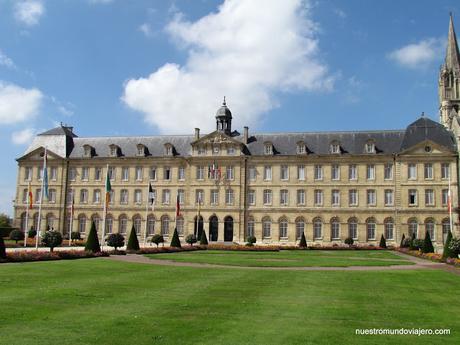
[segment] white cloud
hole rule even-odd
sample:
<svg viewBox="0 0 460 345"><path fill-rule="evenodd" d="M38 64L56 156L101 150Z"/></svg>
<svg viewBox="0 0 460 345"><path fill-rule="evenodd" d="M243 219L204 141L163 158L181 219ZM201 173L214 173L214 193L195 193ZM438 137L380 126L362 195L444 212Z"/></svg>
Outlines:
<svg viewBox="0 0 460 345"><path fill-rule="evenodd" d="M37 89L26 89L16 85L7 83L0 81L0 125L5 124L9 124L23 122L31 119L37 114L43 99L42 93Z"/></svg>
<svg viewBox="0 0 460 345"><path fill-rule="evenodd" d="M150 24L146 23L142 23L144 24L140 25L138 29L143 33L144 33L145 36L149 37L153 36L154 33L152 29Z"/></svg>
<svg viewBox="0 0 460 345"><path fill-rule="evenodd" d="M16 3L15 8L15 18L19 21L23 23L28 26L32 26L38 24L41 17L45 11L44 3L40 0L25 0Z"/></svg>
<svg viewBox="0 0 460 345"><path fill-rule="evenodd" d="M440 56L442 56L442 50L444 46L444 39L429 38L416 43L409 44L401 48L395 50L388 54L388 58L405 67L413 69L423 68L435 60Z"/></svg>
<svg viewBox="0 0 460 345"><path fill-rule="evenodd" d="M280 91L318 91L331 90L333 86L333 79L328 73L327 67L318 60L318 41L316 37L317 27L311 19L308 3L301 0L289 0L285 1L271 0L246 1L242 0L227 0L219 8L217 12L209 14L194 22L185 21L183 14L177 13L166 28L167 33L180 45L187 50L188 56L186 63L181 66L174 63L167 63L152 73L148 77L128 80L125 84L122 99L129 107L143 113L146 122L156 126L164 133L190 132L193 127L200 127L205 130L211 130L214 126L213 116L225 94L237 125L248 124L255 124L262 114L279 105L274 95Z"/></svg>
<svg viewBox="0 0 460 345"><path fill-rule="evenodd" d="M0 50L0 66L4 66L8 68L14 69L16 68L15 64L12 59L8 57L5 53Z"/></svg>
<svg viewBox="0 0 460 345"><path fill-rule="evenodd" d="M342 19L346 19L347 17L347 13L341 9L339 8L335 8L333 11L338 17Z"/></svg>
<svg viewBox="0 0 460 345"><path fill-rule="evenodd" d="M32 139L36 133L36 130L33 128L25 128L25 129L18 131L13 132L11 136L11 139L14 144L19 145L30 144L32 140Z"/></svg>
<svg viewBox="0 0 460 345"><path fill-rule="evenodd" d="M87 0L91 3L96 4L107 4L113 2L113 0Z"/></svg>

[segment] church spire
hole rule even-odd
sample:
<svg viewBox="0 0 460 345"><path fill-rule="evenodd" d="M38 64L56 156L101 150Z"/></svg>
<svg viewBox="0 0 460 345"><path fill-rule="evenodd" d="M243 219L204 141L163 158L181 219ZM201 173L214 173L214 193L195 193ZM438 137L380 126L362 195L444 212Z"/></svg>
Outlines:
<svg viewBox="0 0 460 345"><path fill-rule="evenodd" d="M450 13L450 18L448 38L446 55L445 64L445 68L455 70L460 70L460 55L457 41L454 27L452 13Z"/></svg>

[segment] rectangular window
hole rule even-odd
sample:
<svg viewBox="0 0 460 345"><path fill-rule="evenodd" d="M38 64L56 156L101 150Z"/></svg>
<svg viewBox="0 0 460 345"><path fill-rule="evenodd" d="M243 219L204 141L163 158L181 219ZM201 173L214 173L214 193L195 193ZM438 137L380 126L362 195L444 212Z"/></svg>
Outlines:
<svg viewBox="0 0 460 345"><path fill-rule="evenodd" d="M196 179L199 180L203 180L204 178L205 173L205 169L204 166L197 166L196 169Z"/></svg>
<svg viewBox="0 0 460 345"><path fill-rule="evenodd" d="M116 178L116 168L114 167L109 167L108 173L110 181L111 180L115 180Z"/></svg>
<svg viewBox="0 0 460 345"><path fill-rule="evenodd" d="M37 171L37 180L41 181L43 177L43 167L39 167Z"/></svg>
<svg viewBox="0 0 460 345"><path fill-rule="evenodd" d="M143 179L143 171L142 167L136 167L135 171L136 173L136 181L142 181Z"/></svg>
<svg viewBox="0 0 460 345"><path fill-rule="evenodd" d="M87 167L82 167L81 178L82 181L88 181L89 177L89 168Z"/></svg>
<svg viewBox="0 0 460 345"><path fill-rule="evenodd" d="M166 204L166 205L170 204L170 190L168 189L163 189L162 194L162 204Z"/></svg>
<svg viewBox="0 0 460 345"><path fill-rule="evenodd" d="M387 206L392 206L394 203L394 195L393 190L389 189L386 189L384 192L384 204Z"/></svg>
<svg viewBox="0 0 460 345"><path fill-rule="evenodd" d="M356 189L351 189L353 190L349 190L349 206L357 206L358 204L358 193Z"/></svg>
<svg viewBox="0 0 460 345"><path fill-rule="evenodd" d="M250 181L254 181L256 180L256 176L257 172L256 167L252 166L250 167L249 168L249 177Z"/></svg>
<svg viewBox="0 0 460 345"><path fill-rule="evenodd" d="M433 164L431 163L426 163L424 166L424 178L427 179L433 179Z"/></svg>
<svg viewBox="0 0 460 345"><path fill-rule="evenodd" d="M235 154L235 150L234 146L228 146L227 149L227 155L233 155Z"/></svg>
<svg viewBox="0 0 460 345"><path fill-rule="evenodd" d="M178 180L180 181L184 181L185 179L185 168L184 166L180 166L178 169Z"/></svg>
<svg viewBox="0 0 460 345"><path fill-rule="evenodd" d="M322 180L323 178L323 169L321 165L315 165L314 168L314 179L317 180Z"/></svg>
<svg viewBox="0 0 460 345"><path fill-rule="evenodd" d="M305 205L305 190L301 189L299 190L297 190L297 204L300 205Z"/></svg>
<svg viewBox="0 0 460 345"><path fill-rule="evenodd" d="M69 170L69 180L71 181L75 181L76 179L76 169L74 167L70 167Z"/></svg>
<svg viewBox="0 0 460 345"><path fill-rule="evenodd" d="M80 192L80 203L87 203L88 201L88 191L86 189L82 189Z"/></svg>
<svg viewBox="0 0 460 345"><path fill-rule="evenodd" d="M319 206L323 205L323 191L321 190L315 190L314 193L314 202L315 206Z"/></svg>
<svg viewBox="0 0 460 345"><path fill-rule="evenodd" d="M368 166L367 164L367 171L366 178L369 180L374 180L375 178L375 166L373 164L369 164Z"/></svg>
<svg viewBox="0 0 460 345"><path fill-rule="evenodd" d="M349 180L357 180L358 176L357 171L357 166L354 164L350 165L349 166L349 170L348 168L349 176Z"/></svg>
<svg viewBox="0 0 460 345"><path fill-rule="evenodd" d="M41 189L36 189L35 199L35 203L40 203L41 197Z"/></svg>
<svg viewBox="0 0 460 345"><path fill-rule="evenodd" d="M156 171L157 173L156 167L152 167L151 166L149 175L150 180L156 180L157 178L157 176Z"/></svg>
<svg viewBox="0 0 460 345"><path fill-rule="evenodd" d="M28 189L23 189L22 199L22 203L28 203Z"/></svg>
<svg viewBox="0 0 460 345"><path fill-rule="evenodd" d="M416 164L414 163L409 163L408 166L408 179L413 180L415 180L417 177Z"/></svg>
<svg viewBox="0 0 460 345"><path fill-rule="evenodd" d="M95 181L101 181L102 177L102 169L99 167L95 167L94 170L94 177Z"/></svg>
<svg viewBox="0 0 460 345"><path fill-rule="evenodd" d="M434 197L434 190L432 189L426 189L425 192L425 205L428 206L434 206L435 202Z"/></svg>
<svg viewBox="0 0 460 345"><path fill-rule="evenodd" d="M280 191L280 205L286 206L287 204L288 206L288 190L283 189L283 190Z"/></svg>
<svg viewBox="0 0 460 345"><path fill-rule="evenodd" d="M124 189L123 188L120 192L120 204L128 204L128 190Z"/></svg>
<svg viewBox="0 0 460 345"><path fill-rule="evenodd" d="M57 168L55 167L50 167L50 180L52 181L56 181L57 179Z"/></svg>
<svg viewBox="0 0 460 345"><path fill-rule="evenodd" d="M287 181L289 178L289 170L287 165L282 165L280 168L280 179L284 181Z"/></svg>
<svg viewBox="0 0 460 345"><path fill-rule="evenodd" d="M32 179L32 168L30 167L25 167L24 174L24 180L27 181L31 181Z"/></svg>
<svg viewBox="0 0 460 345"><path fill-rule="evenodd" d="M376 191L372 189L371 190L367 190L367 205L375 205L376 203Z"/></svg>
<svg viewBox="0 0 460 345"><path fill-rule="evenodd" d="M163 172L163 179L165 180L169 180L167 181L171 180L171 168L169 167L164 167Z"/></svg>
<svg viewBox="0 0 460 345"><path fill-rule="evenodd" d="M448 163L442 163L441 166L441 178L444 179L448 179L450 176L450 164Z"/></svg>
<svg viewBox="0 0 460 345"><path fill-rule="evenodd" d="M303 181L305 180L305 166L303 165L299 165L297 168L298 176L298 180Z"/></svg>
<svg viewBox="0 0 460 345"><path fill-rule="evenodd" d="M95 189L97 190L94 190L93 195L93 203L98 204L100 203L101 199L101 193L99 189Z"/></svg>
<svg viewBox="0 0 460 345"><path fill-rule="evenodd" d="M218 205L219 203L219 193L217 189L213 189L212 191L211 189L211 205Z"/></svg>
<svg viewBox="0 0 460 345"><path fill-rule="evenodd" d="M195 193L195 204L199 204L203 205L204 203L204 191L201 189L197 189Z"/></svg>
<svg viewBox="0 0 460 345"><path fill-rule="evenodd" d="M248 195L248 204L251 205L255 205L256 201L255 194L255 190L249 190Z"/></svg>
<svg viewBox="0 0 460 345"><path fill-rule="evenodd" d="M268 190L264 190L263 195L263 199L264 205L271 205L272 203L272 191L267 189Z"/></svg>
<svg viewBox="0 0 460 345"><path fill-rule="evenodd" d="M135 191L134 196L134 200L136 204L141 204L142 202L142 191L138 189L136 190Z"/></svg>
<svg viewBox="0 0 460 345"><path fill-rule="evenodd" d="M334 180L339 180L340 178L340 169L339 165L335 164L331 166L331 179Z"/></svg>
<svg viewBox="0 0 460 345"><path fill-rule="evenodd" d="M409 205L416 205L417 203L417 190L413 189L410 189L408 192L408 201Z"/></svg>
<svg viewBox="0 0 460 345"><path fill-rule="evenodd" d="M229 180L233 180L234 178L234 167L232 166L227 166L226 169L226 179Z"/></svg>
<svg viewBox="0 0 460 345"><path fill-rule="evenodd" d="M127 167L122 167L122 181L128 181L129 179L129 168Z"/></svg>
<svg viewBox="0 0 460 345"><path fill-rule="evenodd" d="M56 190L54 189L49 189L49 197L48 199L49 203L55 203L56 201Z"/></svg>
<svg viewBox="0 0 460 345"><path fill-rule="evenodd" d="M331 201L332 205L335 206L339 206L340 204L340 191L338 190L332 190Z"/></svg>
<svg viewBox="0 0 460 345"><path fill-rule="evenodd" d="M449 191L448 189L443 189L441 194L442 196L442 204L443 206L447 206L448 205Z"/></svg>
<svg viewBox="0 0 460 345"><path fill-rule="evenodd" d="M387 180L392 180L393 178L393 164L391 163L389 163L384 165L384 179Z"/></svg>
<svg viewBox="0 0 460 345"><path fill-rule="evenodd" d="M180 205L184 205L185 203L185 191L182 189L178 189L178 195L177 193L179 199L179 203Z"/></svg>
<svg viewBox="0 0 460 345"><path fill-rule="evenodd" d="M229 205L233 205L234 201L234 194L233 189L227 189L225 193L226 204Z"/></svg>
<svg viewBox="0 0 460 345"><path fill-rule="evenodd" d="M264 169L264 179L265 181L269 181L272 180L272 170L271 166L265 166Z"/></svg>

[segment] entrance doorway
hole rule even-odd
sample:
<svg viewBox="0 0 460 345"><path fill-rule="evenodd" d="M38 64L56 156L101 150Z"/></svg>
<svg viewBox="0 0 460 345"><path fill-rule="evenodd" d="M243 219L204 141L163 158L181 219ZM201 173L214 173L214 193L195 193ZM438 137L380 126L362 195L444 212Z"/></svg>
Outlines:
<svg viewBox="0 0 460 345"><path fill-rule="evenodd" d="M195 216L194 221L194 234L199 242L201 238L203 229L203 217L201 216L199 216L198 222L197 220L197 216Z"/></svg>
<svg viewBox="0 0 460 345"><path fill-rule="evenodd" d="M225 242L229 242L233 241L233 219L231 216L227 216L224 220L224 240Z"/></svg>
<svg viewBox="0 0 460 345"><path fill-rule="evenodd" d="M211 216L209 220L209 237L210 241L214 241L214 242L218 240L218 220L217 216Z"/></svg>

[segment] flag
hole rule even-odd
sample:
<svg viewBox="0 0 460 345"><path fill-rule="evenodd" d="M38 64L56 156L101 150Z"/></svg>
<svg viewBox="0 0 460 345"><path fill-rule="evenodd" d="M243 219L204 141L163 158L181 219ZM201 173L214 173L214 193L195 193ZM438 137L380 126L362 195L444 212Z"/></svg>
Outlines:
<svg viewBox="0 0 460 345"><path fill-rule="evenodd" d="M180 216L180 202L179 193L177 193L176 204L176 217Z"/></svg>
<svg viewBox="0 0 460 345"><path fill-rule="evenodd" d="M148 202L152 207L153 208L155 201L155 194L152 187L151 183L149 182L148 198Z"/></svg>
<svg viewBox="0 0 460 345"><path fill-rule="evenodd" d="M44 154L43 173L43 195L49 200L48 182L47 165L47 156L46 149Z"/></svg>
<svg viewBox="0 0 460 345"><path fill-rule="evenodd" d="M109 175L109 169L107 168L106 178L105 185L105 197L106 207L107 207L110 201L110 193L112 189L111 190L111 185Z"/></svg>
<svg viewBox="0 0 460 345"><path fill-rule="evenodd" d="M28 197L29 209L32 209L33 207L33 196L31 187L31 183L29 181L28 188Z"/></svg>

